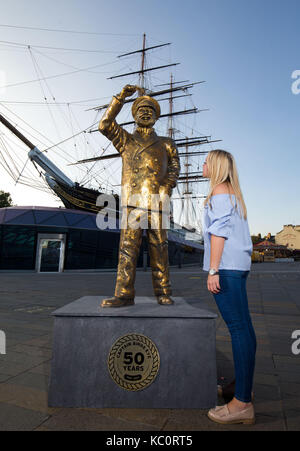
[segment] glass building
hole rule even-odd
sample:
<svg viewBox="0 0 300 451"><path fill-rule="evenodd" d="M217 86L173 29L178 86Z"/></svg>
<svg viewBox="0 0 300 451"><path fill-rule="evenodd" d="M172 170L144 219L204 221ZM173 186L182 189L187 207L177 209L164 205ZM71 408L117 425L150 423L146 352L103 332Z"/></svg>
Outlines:
<svg viewBox="0 0 300 451"><path fill-rule="evenodd" d="M101 230L96 226L96 214L62 208L38 207L23 207L0 208L0 270L24 270L42 272L60 272L70 270L88 270L117 268L120 230L116 229ZM169 250L169 261L171 265L197 264L201 265L203 260L203 244L191 241L185 239L182 233L173 230L168 232ZM150 266L146 236L143 240L138 261L138 267Z"/></svg>

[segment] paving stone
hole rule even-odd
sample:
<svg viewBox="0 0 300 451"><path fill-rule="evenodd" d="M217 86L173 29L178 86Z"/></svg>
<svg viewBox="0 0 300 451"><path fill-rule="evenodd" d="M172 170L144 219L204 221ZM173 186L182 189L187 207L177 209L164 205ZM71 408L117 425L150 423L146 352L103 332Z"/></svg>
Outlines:
<svg viewBox="0 0 300 451"><path fill-rule="evenodd" d="M256 359L255 370L262 373L270 374L274 374L275 370L274 364L272 359L271 356L268 358L262 357L262 359L259 355L259 353L257 353Z"/></svg>
<svg viewBox="0 0 300 451"><path fill-rule="evenodd" d="M29 372L32 373L36 374L40 374L48 376L50 376L51 368L51 360L46 362L45 362L40 365L36 366L37 367L30 368Z"/></svg>
<svg viewBox="0 0 300 451"><path fill-rule="evenodd" d="M165 425L163 430L170 431L240 431L259 431L263 430L268 431L274 430L278 431L282 431L286 430L284 419L271 416L256 414L256 424L252 425L236 424L238 425L224 425L215 423L207 417L207 411L189 411L180 414L180 412L173 414ZM184 416L184 422L183 419L183 414Z"/></svg>
<svg viewBox="0 0 300 451"><path fill-rule="evenodd" d="M300 378L298 381L299 383L292 383L280 382L280 390L284 399L289 397L300 396Z"/></svg>
<svg viewBox="0 0 300 451"><path fill-rule="evenodd" d="M299 377L299 373L286 369L283 370L279 369L279 370L277 369L278 380L281 382L286 382L299 383L300 378Z"/></svg>
<svg viewBox="0 0 300 451"><path fill-rule="evenodd" d="M49 416L39 412L22 408L15 405L0 403L0 431L31 431L40 426L43 422L49 418Z"/></svg>
<svg viewBox="0 0 300 451"><path fill-rule="evenodd" d="M23 343L24 345L41 347L44 348L52 349L52 334L50 335L44 335L40 337L32 339L27 340Z"/></svg>
<svg viewBox="0 0 300 451"><path fill-rule="evenodd" d="M14 363L26 365L26 366L31 367L36 366L50 359L49 355L43 355L43 352L39 355L30 354L22 352L16 352L12 350L10 350L10 351L0 357L0 369L2 364L7 363Z"/></svg>
<svg viewBox="0 0 300 451"><path fill-rule="evenodd" d="M21 343L26 340L32 339L34 337L29 333L19 333L15 331L7 331L4 325L0 325L0 330L3 330L6 334L6 338L7 344L14 343L16 344Z"/></svg>
<svg viewBox="0 0 300 451"><path fill-rule="evenodd" d="M290 370L298 373L299 375L299 381L300 379L300 359L298 356L294 356L288 357L290 356L285 356L273 355L273 359L274 363L276 369L284 369L288 368Z"/></svg>
<svg viewBox="0 0 300 451"><path fill-rule="evenodd" d="M3 362L3 364L0 360L0 373L4 375L12 376L16 376L28 370L34 371L35 367L30 364L26 364L11 362Z"/></svg>
<svg viewBox="0 0 300 451"><path fill-rule="evenodd" d="M41 336L47 332L47 330L45 330L42 326L39 330L35 330L30 323L30 317L28 318L28 322L29 323L20 325L14 324L4 324L6 325L0 324L1 331L2 330L4 330L8 338L13 338L21 336L22 337L28 337L28 339L33 339Z"/></svg>
<svg viewBox="0 0 300 451"><path fill-rule="evenodd" d="M255 400L258 401L273 401L280 400L280 391L278 385L264 385L258 384L256 383L254 387L255 389Z"/></svg>
<svg viewBox="0 0 300 451"><path fill-rule="evenodd" d="M254 383L257 384L271 386L278 386L278 377L272 374L259 373L257 370L254 375Z"/></svg>
<svg viewBox="0 0 300 451"><path fill-rule="evenodd" d="M11 384L23 386L32 388L44 391L48 391L49 377L48 375L29 372L28 371L26 372L14 377L10 377L10 379L9 383ZM1 382L1 378L0 376L0 380Z"/></svg>
<svg viewBox="0 0 300 451"><path fill-rule="evenodd" d="M217 366L218 370L221 369L225 370L226 369L230 369L234 370L234 365L233 360L227 360L223 358L224 359L218 359L217 362Z"/></svg>
<svg viewBox="0 0 300 451"><path fill-rule="evenodd" d="M8 404L12 404L21 407L31 410L46 413L48 413L48 398L47 391L40 390L20 385L13 384L9 381L8 383L4 384L0 384L0 402Z"/></svg>
<svg viewBox="0 0 300 451"><path fill-rule="evenodd" d="M53 430L66 431L141 431L150 431L155 430L159 431L161 429L151 424L147 424L134 421L129 421L104 415L96 412L84 409L61 409L61 412L53 416L43 423L42 427L49 431Z"/></svg>
<svg viewBox="0 0 300 451"><path fill-rule="evenodd" d="M287 427L288 431L300 431L300 409L296 410L289 409L285 411Z"/></svg>
<svg viewBox="0 0 300 451"><path fill-rule="evenodd" d="M6 374L0 374L0 383L4 382L11 378L11 376Z"/></svg>
<svg viewBox="0 0 300 451"><path fill-rule="evenodd" d="M43 348L25 344L18 344L11 348L11 351L28 355L33 356L42 357L48 360L52 357L52 351L51 349Z"/></svg>
<svg viewBox="0 0 300 451"><path fill-rule="evenodd" d="M46 390L51 363L52 333L53 320L50 316L50 312L84 295L99 295L99 288L104 292L113 291L115 280L115 272L105 273L51 275L31 274L1 274L2 284L0 310L0 329L7 331L7 349L11 357L4 360L0 357L0 395L0 416L0 427L9 430L160 430L267 430L299 430L300 394L300 357L291 354L291 331L300 329L300 262L289 264L273 264L253 265L247 284L249 305L258 343L254 386L257 423L253 426L246 425L224 426L213 423L206 416L207 411L161 409L157 410L143 409L48 409ZM217 313L217 357L218 379L223 384L231 382L234 377L230 334L219 313L213 297L206 290L206 275L199 267L170 269L174 296L201 297L207 308ZM138 295L152 296L151 272L137 271L136 288ZM220 405L225 402L219 398Z"/></svg>
<svg viewBox="0 0 300 451"><path fill-rule="evenodd" d="M254 388L254 406L256 414L256 415L261 416L271 416L279 419L284 420L285 417L282 408L282 404L281 400L261 400L257 397L256 388L255 386Z"/></svg>
<svg viewBox="0 0 300 451"><path fill-rule="evenodd" d="M271 337L269 346L272 354L276 354L287 355L291 353L291 348L292 342L289 336L282 339L278 339L277 337L273 339Z"/></svg>
<svg viewBox="0 0 300 451"><path fill-rule="evenodd" d="M102 414L102 415L116 419L133 422L145 424L154 426L160 429L163 427L168 418L170 414L171 409L96 409L98 413ZM94 409L83 409L93 412L96 410Z"/></svg>
<svg viewBox="0 0 300 451"><path fill-rule="evenodd" d="M283 409L285 412L292 409L293 410L295 410L300 411L300 395L292 397L291 396L285 397L282 398L282 401Z"/></svg>

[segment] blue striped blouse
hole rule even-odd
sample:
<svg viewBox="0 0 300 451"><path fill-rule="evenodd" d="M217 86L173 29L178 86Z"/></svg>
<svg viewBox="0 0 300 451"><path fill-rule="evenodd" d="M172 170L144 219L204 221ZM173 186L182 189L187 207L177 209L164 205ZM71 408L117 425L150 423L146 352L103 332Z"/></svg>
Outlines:
<svg viewBox="0 0 300 451"><path fill-rule="evenodd" d="M208 272L210 265L210 247L211 234L225 238L224 247L219 267L219 269L245 270L248 271L251 267L251 257L253 246L249 229L248 221L243 218L240 207L234 208L237 203L234 194L223 193L214 195L211 198L212 210L207 203L204 208L203 217L204 259L203 270Z"/></svg>

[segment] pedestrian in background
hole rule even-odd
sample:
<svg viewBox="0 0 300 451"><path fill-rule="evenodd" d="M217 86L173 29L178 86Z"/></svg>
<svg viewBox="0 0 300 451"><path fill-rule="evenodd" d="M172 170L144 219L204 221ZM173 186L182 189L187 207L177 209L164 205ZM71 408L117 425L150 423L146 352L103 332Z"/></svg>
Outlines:
<svg viewBox="0 0 300 451"><path fill-rule="evenodd" d="M256 344L256 338L249 312L246 285L247 278L251 268L251 256L253 247L248 224L246 207L240 187L237 169L233 156L228 152L221 150L214 150L208 154L203 166L203 177L210 178L210 189L204 204L203 226L204 238L204 261L203 270L208 271L207 288L213 295L219 310L231 334L233 355L235 370L235 390L233 399L227 404L211 409L208 413L208 417L213 421L224 424L246 423L252 425L255 421L255 414L252 402L252 389L255 364Z"/></svg>

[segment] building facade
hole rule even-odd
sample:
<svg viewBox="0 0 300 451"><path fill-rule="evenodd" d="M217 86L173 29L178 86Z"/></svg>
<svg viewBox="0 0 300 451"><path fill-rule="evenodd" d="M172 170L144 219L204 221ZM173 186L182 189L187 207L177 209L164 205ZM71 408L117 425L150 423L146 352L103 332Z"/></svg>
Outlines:
<svg viewBox="0 0 300 451"><path fill-rule="evenodd" d="M38 207L10 207L0 209L0 271L13 271L17 270L43 272L60 272L68 270L96 270L117 268L120 232L119 228L102 230L97 227L96 214L62 208ZM203 245L185 239L182 234L175 231L168 231L169 261L170 265L193 264L202 264L203 258ZM150 265L146 238L144 235L137 266L144 267Z"/></svg>
<svg viewBox="0 0 300 451"><path fill-rule="evenodd" d="M283 230L282 230L276 234L275 239L275 243L278 244L287 246L288 249L295 250L300 250L300 225L296 225L288 224L289 225L284 225L284 226Z"/></svg>

